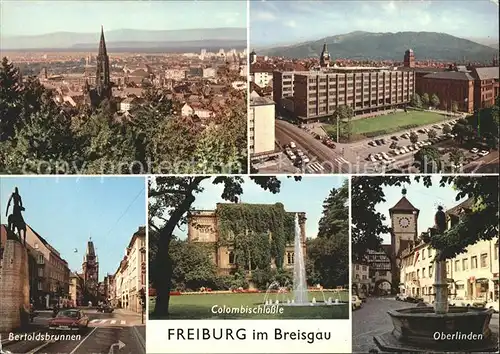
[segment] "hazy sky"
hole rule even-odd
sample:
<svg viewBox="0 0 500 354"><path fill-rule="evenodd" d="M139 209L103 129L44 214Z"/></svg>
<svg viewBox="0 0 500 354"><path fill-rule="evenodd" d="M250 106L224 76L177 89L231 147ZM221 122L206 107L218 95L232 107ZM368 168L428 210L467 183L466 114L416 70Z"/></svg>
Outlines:
<svg viewBox="0 0 500 354"><path fill-rule="evenodd" d="M440 187L439 182L442 176L432 176L433 185L428 188L424 186L422 182L419 183L412 180L412 183L404 186L407 190L406 197L413 206L420 210L418 221L418 235L434 225L434 216L437 210L437 206L440 205L446 210L450 209L465 200L456 201L457 192L451 184L444 187ZM378 204L375 209L386 216L386 222L390 227L390 222L389 209L393 207L402 197L402 191L403 187L385 187L384 190L386 202ZM383 235L384 243L390 244L390 235Z"/></svg>
<svg viewBox="0 0 500 354"><path fill-rule="evenodd" d="M104 25L106 30L129 29L156 30L166 30L201 28L247 27L247 6L246 1L197 1L193 0L179 1L150 1L146 0L126 1L80 1L76 2L63 0L46 1L24 0L0 0L2 11L0 22L0 29L4 36L42 34L56 32L73 32L92 33L100 30L100 26Z"/></svg>
<svg viewBox="0 0 500 354"><path fill-rule="evenodd" d="M241 198L241 202L246 203L256 203L273 204L279 202L283 203L286 211L293 212L306 212L306 237L316 237L318 230L318 223L322 215L322 206L323 202L333 188L340 188L347 178L335 176L316 177L304 176L301 181L296 181L292 178L280 177L281 183L280 193L274 194L264 190L252 181L245 177L245 182L242 187L243 191ZM202 182L202 186L205 188L204 192L197 195L194 205L194 209L214 210L217 202L227 202L220 198L223 189L222 185L213 185L211 179ZM187 237L187 227L183 225L183 230L177 229L175 232L180 238Z"/></svg>
<svg viewBox="0 0 500 354"><path fill-rule="evenodd" d="M23 215L26 223L51 244L68 263L71 271L80 271L88 240L90 235L96 248L99 262L99 276L100 280L108 273L114 273L125 253L126 248L134 232L146 223L145 178L135 177L124 177L120 178L104 177L55 178L51 177L24 177L20 178L0 177L0 222L6 224L5 212L8 199L17 185L25 208Z"/></svg>
<svg viewBox="0 0 500 354"><path fill-rule="evenodd" d="M255 0L250 2L250 40L251 46L258 46L283 43L293 43L357 31L380 32L419 31L429 31L442 32L461 37L498 38L499 25L498 8L498 0L446 1L401 0L396 1L295 1Z"/></svg>

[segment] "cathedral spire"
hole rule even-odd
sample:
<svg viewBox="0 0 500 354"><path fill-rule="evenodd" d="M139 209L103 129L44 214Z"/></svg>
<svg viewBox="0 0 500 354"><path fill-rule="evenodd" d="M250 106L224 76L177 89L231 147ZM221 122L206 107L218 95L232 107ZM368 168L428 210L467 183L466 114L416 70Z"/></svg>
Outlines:
<svg viewBox="0 0 500 354"><path fill-rule="evenodd" d="M98 55L101 56L106 56L107 54L106 46L105 41L103 29L103 27L101 24L101 35L100 39Z"/></svg>

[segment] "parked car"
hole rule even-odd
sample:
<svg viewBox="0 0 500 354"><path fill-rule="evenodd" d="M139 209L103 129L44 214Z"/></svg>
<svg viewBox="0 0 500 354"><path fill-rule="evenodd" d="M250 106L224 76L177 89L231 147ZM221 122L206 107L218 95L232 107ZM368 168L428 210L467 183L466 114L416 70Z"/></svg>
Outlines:
<svg viewBox="0 0 500 354"><path fill-rule="evenodd" d="M398 146L397 142L392 142L389 147L390 149L394 149Z"/></svg>
<svg viewBox="0 0 500 354"><path fill-rule="evenodd" d="M382 143L380 139L379 140L375 140L376 145L380 146L381 144L382 146Z"/></svg>
<svg viewBox="0 0 500 354"><path fill-rule="evenodd" d="M373 156L375 155L370 154L369 153L368 158L371 162L375 162L376 160L377 159Z"/></svg>
<svg viewBox="0 0 500 354"><path fill-rule="evenodd" d="M295 149L296 148L296 144L292 141L293 142L290 142L289 146L291 147L289 148Z"/></svg>
<svg viewBox="0 0 500 354"><path fill-rule="evenodd" d="M395 298L395 300L400 301L406 301L406 297L408 297L404 294L397 294Z"/></svg>
<svg viewBox="0 0 500 354"><path fill-rule="evenodd" d="M107 313L111 313L115 310L114 309L112 306L108 305L99 305L97 309L98 312Z"/></svg>
<svg viewBox="0 0 500 354"><path fill-rule="evenodd" d="M306 164L310 162L310 159L305 155L303 155L302 158L302 162Z"/></svg>
<svg viewBox="0 0 500 354"><path fill-rule="evenodd" d="M499 300L495 301L491 301L486 303L485 308L489 309L493 309L496 313L499 313Z"/></svg>
<svg viewBox="0 0 500 354"><path fill-rule="evenodd" d="M399 138L396 136L392 136L391 139L397 141L399 141Z"/></svg>
<svg viewBox="0 0 500 354"><path fill-rule="evenodd" d="M352 302L351 300L352 306L352 310L354 310L358 309L362 307L362 300L356 295L352 295Z"/></svg>
<svg viewBox="0 0 500 354"><path fill-rule="evenodd" d="M88 327L89 322L89 318L81 310L77 309L65 309L59 311L55 318L51 319L48 324L49 330L54 331L81 331Z"/></svg>
<svg viewBox="0 0 500 354"><path fill-rule="evenodd" d="M380 141L382 144L386 144L386 140L384 139L380 139Z"/></svg>
<svg viewBox="0 0 500 354"><path fill-rule="evenodd" d="M372 146L373 148L376 144L375 141L371 141L367 143L369 144L368 145Z"/></svg>
<svg viewBox="0 0 500 354"><path fill-rule="evenodd" d="M481 151L477 154L483 157L489 154L489 151L483 150Z"/></svg>
<svg viewBox="0 0 500 354"><path fill-rule="evenodd" d="M469 151L472 153L474 153L474 154L479 152L479 149L477 148L473 148Z"/></svg>
<svg viewBox="0 0 500 354"><path fill-rule="evenodd" d="M423 299L417 297L407 296L405 300L403 301L411 303L416 303L423 302Z"/></svg>

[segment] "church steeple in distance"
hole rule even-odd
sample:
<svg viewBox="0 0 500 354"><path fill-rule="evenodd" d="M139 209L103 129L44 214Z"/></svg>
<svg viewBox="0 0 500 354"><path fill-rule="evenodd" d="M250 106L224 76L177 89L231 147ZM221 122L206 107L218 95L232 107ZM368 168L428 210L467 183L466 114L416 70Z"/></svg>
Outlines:
<svg viewBox="0 0 500 354"><path fill-rule="evenodd" d="M111 98L110 68L109 70L109 59L106 48L103 26L101 26L101 34L97 59L96 76L96 90L100 102L105 98Z"/></svg>
<svg viewBox="0 0 500 354"><path fill-rule="evenodd" d="M320 66L323 67L329 67L330 63L330 54L329 56L326 40L323 45L323 48L320 57Z"/></svg>
<svg viewBox="0 0 500 354"><path fill-rule="evenodd" d="M101 24L101 33L99 47L98 55L101 56L107 56L107 52L105 42L104 34L103 30L103 26Z"/></svg>

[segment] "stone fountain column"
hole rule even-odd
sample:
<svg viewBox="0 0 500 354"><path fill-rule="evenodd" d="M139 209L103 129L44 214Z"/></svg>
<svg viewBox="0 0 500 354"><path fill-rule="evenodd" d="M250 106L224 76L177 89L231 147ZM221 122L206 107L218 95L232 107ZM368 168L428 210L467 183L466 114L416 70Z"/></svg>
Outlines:
<svg viewBox="0 0 500 354"><path fill-rule="evenodd" d="M435 281L433 285L435 290L435 294L434 311L437 314L444 314L448 313L449 306L448 301L448 286L446 270L446 261L439 260L439 252L436 257L436 261L434 263L435 270L434 279Z"/></svg>

